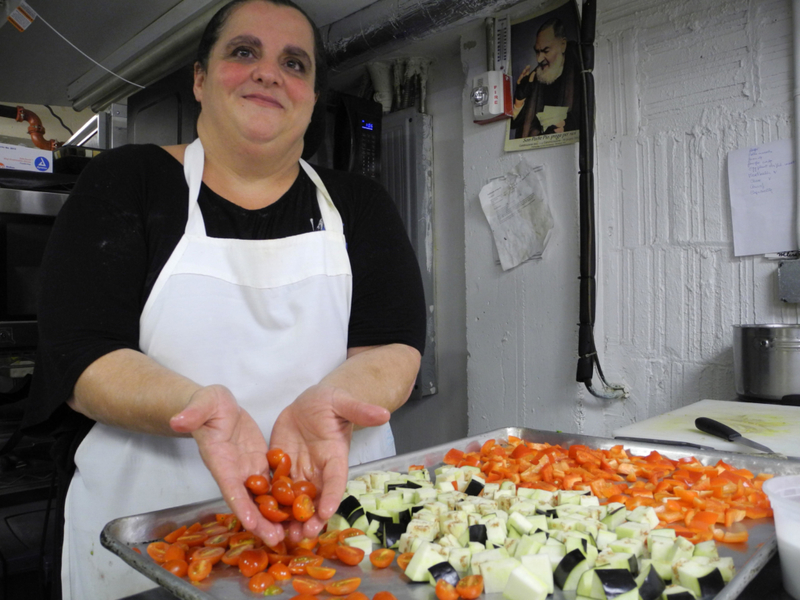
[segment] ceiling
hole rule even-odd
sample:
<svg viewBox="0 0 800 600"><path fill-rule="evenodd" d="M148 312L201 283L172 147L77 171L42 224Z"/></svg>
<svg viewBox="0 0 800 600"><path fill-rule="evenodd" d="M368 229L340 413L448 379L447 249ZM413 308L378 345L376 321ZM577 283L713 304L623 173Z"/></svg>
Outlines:
<svg viewBox="0 0 800 600"><path fill-rule="evenodd" d="M28 5L40 16L21 34L3 18L0 27L0 59L2 63L2 76L0 80L0 102L6 103L71 106L66 87L95 66L45 24L44 20L87 55L101 62L118 48L182 1L199 5L210 4L213 0L139 0L123 3L116 0L83 0L76 2L61 0L28 0ZM298 4L304 8L320 27L336 22L374 2L374 0L299 0ZM19 0L0 0L0 14L4 17L19 4Z"/></svg>

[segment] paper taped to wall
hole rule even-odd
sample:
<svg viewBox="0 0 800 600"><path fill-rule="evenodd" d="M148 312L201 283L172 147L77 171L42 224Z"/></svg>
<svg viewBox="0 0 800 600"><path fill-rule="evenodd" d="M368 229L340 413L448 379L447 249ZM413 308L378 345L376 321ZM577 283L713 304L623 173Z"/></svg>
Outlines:
<svg viewBox="0 0 800 600"><path fill-rule="evenodd" d="M792 140L786 139L754 147L734 150L728 154L728 170L735 256L740 256L797 250L797 243L793 185L794 177L794 164Z"/></svg>
<svg viewBox="0 0 800 600"><path fill-rule="evenodd" d="M508 270L527 260L542 256L553 227L553 218L546 200L544 168L540 166L531 167L523 158L511 173L491 180L481 189L479 196L482 208L491 228L503 271Z"/></svg>

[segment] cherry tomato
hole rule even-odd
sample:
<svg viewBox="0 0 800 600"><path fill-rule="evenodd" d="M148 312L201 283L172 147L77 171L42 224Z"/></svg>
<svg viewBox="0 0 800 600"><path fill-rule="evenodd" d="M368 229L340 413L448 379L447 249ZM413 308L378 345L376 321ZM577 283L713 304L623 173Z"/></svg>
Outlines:
<svg viewBox="0 0 800 600"><path fill-rule="evenodd" d="M243 527L241 523L235 515L231 514L226 516L222 523L230 532L237 532L241 531Z"/></svg>
<svg viewBox="0 0 800 600"><path fill-rule="evenodd" d="M290 517L289 513L278 509L263 508L266 506L260 504L259 509L261 513L265 518L274 523L282 522L286 520Z"/></svg>
<svg viewBox="0 0 800 600"><path fill-rule="evenodd" d="M260 510L264 507L264 509L278 509L279 507L277 500L273 496L269 495L260 495L255 500L258 505Z"/></svg>
<svg viewBox="0 0 800 600"><path fill-rule="evenodd" d="M306 575L308 566L321 566L324 558L313 555L311 556L297 556L293 557L287 566L293 575Z"/></svg>
<svg viewBox="0 0 800 600"><path fill-rule="evenodd" d="M380 591L373 596L373 600L397 600L395 595L387 591Z"/></svg>
<svg viewBox="0 0 800 600"><path fill-rule="evenodd" d="M440 579L437 583L435 589L435 593L438 600L459 600L459 595L455 587L444 579Z"/></svg>
<svg viewBox="0 0 800 600"><path fill-rule="evenodd" d="M147 548L147 552L150 557L155 561L161 564L166 561L165 554L170 545L166 542L162 541L157 541L149 544Z"/></svg>
<svg viewBox="0 0 800 600"><path fill-rule="evenodd" d="M232 547L225 553L221 559L221 561L225 564L233 566L238 566L242 553L248 550L251 550L255 547L251 544L239 544L239 545Z"/></svg>
<svg viewBox="0 0 800 600"><path fill-rule="evenodd" d="M205 533L197 532L190 534L184 534L183 536L179 537L176 543L180 543L184 544L189 547L198 546L202 546L205 541L209 536Z"/></svg>
<svg viewBox="0 0 800 600"><path fill-rule="evenodd" d="M364 531L357 528L347 528L347 529L340 531L337 538L338 539L338 543L343 544L345 539L356 536L365 534Z"/></svg>
<svg viewBox="0 0 800 600"><path fill-rule="evenodd" d="M271 566L273 564L280 563L288 566L291 561L293 557L287 554L269 553L269 558Z"/></svg>
<svg viewBox="0 0 800 600"><path fill-rule="evenodd" d="M312 498L305 494L301 494L295 498L292 507L292 512L295 520L301 522L306 522L314 515L315 509Z"/></svg>
<svg viewBox="0 0 800 600"><path fill-rule="evenodd" d="M351 594L350 594L343 600L369 600L368 596L361 592L356 591Z"/></svg>
<svg viewBox="0 0 800 600"><path fill-rule="evenodd" d="M269 492L270 488L269 480L263 475L256 474L248 477L245 482L245 487L255 495L267 494Z"/></svg>
<svg viewBox="0 0 800 600"><path fill-rule="evenodd" d="M280 481L275 481L272 490L272 495L279 504L283 506L292 506L295 499L295 494L290 483L284 480L278 480Z"/></svg>
<svg viewBox="0 0 800 600"><path fill-rule="evenodd" d="M274 448L268 451L266 455L269 465L272 470L275 470L279 464L285 453L282 449Z"/></svg>
<svg viewBox="0 0 800 600"><path fill-rule="evenodd" d="M172 544L176 542L178 538L186 532L187 526L184 525L175 530L168 534L163 538L166 543Z"/></svg>
<svg viewBox="0 0 800 600"><path fill-rule="evenodd" d="M167 562L175 560L186 560L186 547L180 544L174 543L176 544L170 544L166 550L164 556L164 562Z"/></svg>
<svg viewBox="0 0 800 600"><path fill-rule="evenodd" d="M220 561L225 553L225 549L220 547L203 547L193 554L192 561L203 560L207 560L213 565Z"/></svg>
<svg viewBox="0 0 800 600"><path fill-rule="evenodd" d="M241 553L238 565L240 570L244 576L249 578L261 571L264 571L269 566L269 559L265 550L261 549L255 549L247 550Z"/></svg>
<svg viewBox="0 0 800 600"><path fill-rule="evenodd" d="M210 537L203 542L203 545L207 547L212 547L227 548L229 545L229 540L233 534L229 532L228 532Z"/></svg>
<svg viewBox="0 0 800 600"><path fill-rule="evenodd" d="M345 596L354 592L359 586L361 582L361 578L350 578L336 581L331 581L324 586L325 591L334 596Z"/></svg>
<svg viewBox="0 0 800 600"><path fill-rule="evenodd" d="M317 490L316 486L312 483L308 481L304 480L295 481L292 485L292 488L297 496L301 494L305 494L309 496L312 500L316 498L317 494Z"/></svg>
<svg viewBox="0 0 800 600"><path fill-rule="evenodd" d="M337 558L343 563L350 566L358 565L363 559L365 554L364 550L355 547L347 546L337 546L336 551Z"/></svg>
<svg viewBox="0 0 800 600"><path fill-rule="evenodd" d="M309 550L313 550L318 544L319 540L318 536L313 538L304 538L297 543L298 547L304 549Z"/></svg>
<svg viewBox="0 0 800 600"><path fill-rule="evenodd" d="M478 597L482 593L484 585L483 582L483 577L480 575L470 575L461 579L456 586L456 590L461 598L465 600L473 600Z"/></svg>
<svg viewBox="0 0 800 600"><path fill-rule="evenodd" d="M316 596L308 594L299 594L289 599L292 600L318 600Z"/></svg>
<svg viewBox="0 0 800 600"><path fill-rule="evenodd" d="M394 559L395 555L395 551L387 548L382 548L374 551L370 554L369 559L373 566L380 569L388 567Z"/></svg>
<svg viewBox="0 0 800 600"><path fill-rule="evenodd" d="M400 554L397 558L397 563L401 570L405 571L410 561L413 557L413 552L408 552Z"/></svg>
<svg viewBox="0 0 800 600"><path fill-rule="evenodd" d="M262 541L251 532L243 531L231 535L229 539L229 548L245 544L250 544L254 547L262 545Z"/></svg>
<svg viewBox="0 0 800 600"><path fill-rule="evenodd" d="M204 560L196 560L189 564L187 573L190 581L195 582L201 581L208 577L212 570L212 565L210 561Z"/></svg>
<svg viewBox="0 0 800 600"><path fill-rule="evenodd" d="M307 575L315 579L320 580L328 580L332 578L337 571L333 568L318 566L308 566L306 569Z"/></svg>
<svg viewBox="0 0 800 600"><path fill-rule="evenodd" d="M285 564L279 562L274 564L269 567L268 572L278 581L285 581L291 579L292 575L288 568Z"/></svg>
<svg viewBox="0 0 800 600"><path fill-rule="evenodd" d="M338 543L329 543L322 545L318 546L316 553L318 556L329 559L336 559L336 548L338 547Z"/></svg>
<svg viewBox="0 0 800 600"><path fill-rule="evenodd" d="M286 454L281 458L279 463L273 472L273 481L277 480L283 476L289 476L291 469L292 461L288 454Z"/></svg>
<svg viewBox="0 0 800 600"><path fill-rule="evenodd" d="M341 530L329 530L319 536L319 544L321 545L338 542L338 536Z"/></svg>
<svg viewBox="0 0 800 600"><path fill-rule="evenodd" d="M268 573L262 570L251 577L248 583L249 590L257 594L262 594L269 588L274 585L275 581L273 577Z"/></svg>
<svg viewBox="0 0 800 600"><path fill-rule="evenodd" d="M292 582L293 588L300 594L316 595L321 593L324 589L324 585L320 582L312 579L301 577L295 577Z"/></svg>
<svg viewBox="0 0 800 600"><path fill-rule="evenodd" d="M170 560L163 563L162 566L165 569L178 577L184 577L188 572L188 564L185 560L178 559L174 560Z"/></svg>
<svg viewBox="0 0 800 600"><path fill-rule="evenodd" d="M279 554L285 555L288 554L287 546L285 542L286 541L282 541L277 544L273 546L267 546L270 553Z"/></svg>

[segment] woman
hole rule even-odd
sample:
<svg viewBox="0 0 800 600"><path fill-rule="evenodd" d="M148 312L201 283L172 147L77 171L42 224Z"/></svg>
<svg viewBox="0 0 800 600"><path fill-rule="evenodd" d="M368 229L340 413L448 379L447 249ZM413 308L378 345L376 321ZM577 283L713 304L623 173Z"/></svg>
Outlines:
<svg viewBox="0 0 800 600"><path fill-rule="evenodd" d="M59 218L47 253L41 315L41 379L51 403L65 403L92 427L75 452L75 471L66 497L62 576L64 598L118 598L153 586L102 547L97 539L104 524L114 518L222 496L246 527L272 545L285 537L284 529L263 519L242 484L249 474L267 472L267 445L284 449L294 460L293 475L311 480L321 488L316 516L302 526L293 524L288 536L314 536L339 504L350 463L377 459L394 453L388 415L408 398L418 369L424 337L424 304L413 252L384 191L368 180L330 171L319 173L302 161L303 140L317 97L321 50L318 34L307 16L289 1L235 0L212 18L200 44L193 91L201 106L197 141L186 147L129 147L105 153L89 165ZM66 419L63 407L53 409L51 420ZM78 256L85 257L76 275Z"/></svg>

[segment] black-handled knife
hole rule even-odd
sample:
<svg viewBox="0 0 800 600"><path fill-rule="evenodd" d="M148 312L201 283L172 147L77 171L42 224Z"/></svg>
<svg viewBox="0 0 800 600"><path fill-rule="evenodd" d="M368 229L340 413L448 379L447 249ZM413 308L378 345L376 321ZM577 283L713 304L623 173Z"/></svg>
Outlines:
<svg viewBox="0 0 800 600"><path fill-rule="evenodd" d="M742 444L746 445L766 453L775 454L773 450L766 446L744 437L739 432L728 426L711 418L703 417L695 419L695 425L699 430L709 434L726 440L730 442Z"/></svg>

